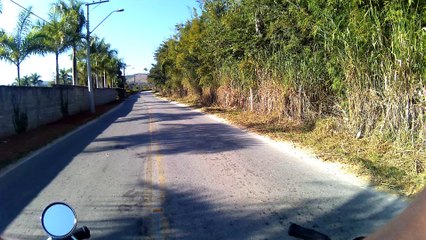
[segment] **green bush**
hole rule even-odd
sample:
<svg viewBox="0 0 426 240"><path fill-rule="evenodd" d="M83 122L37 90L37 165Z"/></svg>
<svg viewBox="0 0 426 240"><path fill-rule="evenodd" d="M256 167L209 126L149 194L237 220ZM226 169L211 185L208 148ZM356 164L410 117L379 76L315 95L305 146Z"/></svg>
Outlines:
<svg viewBox="0 0 426 240"><path fill-rule="evenodd" d="M19 134L24 132L27 130L28 124L28 120L27 113L25 112L21 112L19 107L14 107L14 111L13 120L15 132Z"/></svg>

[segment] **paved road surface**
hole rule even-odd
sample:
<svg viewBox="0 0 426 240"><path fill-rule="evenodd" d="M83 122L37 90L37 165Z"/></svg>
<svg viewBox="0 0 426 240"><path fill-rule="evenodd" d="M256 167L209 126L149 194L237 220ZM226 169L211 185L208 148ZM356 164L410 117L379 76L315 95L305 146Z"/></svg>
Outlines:
<svg viewBox="0 0 426 240"><path fill-rule="evenodd" d="M45 235L39 224L39 217L45 205L54 201L65 201L76 209L80 225L90 226L94 239L289 239L286 233L290 221L332 234L338 239L346 239L369 232L405 206L404 202L390 195L377 193L359 184L352 184L341 174L330 174L327 170L296 154L279 149L251 134L225 124L198 112L156 98L150 93L146 92L129 98L125 103L98 122L90 125L0 177L0 232L4 237L12 239L42 239Z"/></svg>

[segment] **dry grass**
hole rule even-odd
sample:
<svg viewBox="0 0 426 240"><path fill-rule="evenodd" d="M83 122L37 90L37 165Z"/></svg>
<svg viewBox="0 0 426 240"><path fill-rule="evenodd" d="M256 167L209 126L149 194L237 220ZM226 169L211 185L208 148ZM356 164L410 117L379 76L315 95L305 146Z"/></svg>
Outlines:
<svg viewBox="0 0 426 240"><path fill-rule="evenodd" d="M187 96L182 98L177 96L167 96L167 99L171 101L174 101L182 103L188 105L193 108L201 108L202 106L202 105L197 99L199 98L192 96ZM158 93L155 93L156 96L163 97L165 97Z"/></svg>

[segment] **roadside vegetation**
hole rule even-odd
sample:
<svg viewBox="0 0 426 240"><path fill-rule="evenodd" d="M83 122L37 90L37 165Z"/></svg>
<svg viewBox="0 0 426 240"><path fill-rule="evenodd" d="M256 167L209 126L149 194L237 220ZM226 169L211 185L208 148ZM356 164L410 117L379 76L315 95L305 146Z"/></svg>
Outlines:
<svg viewBox="0 0 426 240"><path fill-rule="evenodd" d="M283 1L261 0L209 0L200 2L201 13L194 12L194 18L177 26L175 35L163 42L155 54L157 62L150 70L149 79L164 96L195 101L198 106L207 106L207 111L214 111L236 123L280 139L290 140L313 149L322 159L342 162L349 165L352 171L369 177L371 182L384 188L406 195L413 195L422 189L426 182L426 25L426 2L419 0L326 1L306 0Z"/></svg>

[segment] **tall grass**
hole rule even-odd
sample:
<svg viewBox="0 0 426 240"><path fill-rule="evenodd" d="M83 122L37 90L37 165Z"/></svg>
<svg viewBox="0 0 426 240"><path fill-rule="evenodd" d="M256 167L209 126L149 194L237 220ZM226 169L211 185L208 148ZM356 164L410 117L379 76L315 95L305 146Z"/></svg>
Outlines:
<svg viewBox="0 0 426 240"><path fill-rule="evenodd" d="M157 63L152 72L161 72L168 79L164 82L153 73L151 79L164 91L172 94L197 96L207 104L216 103L228 107L234 107L262 113L273 113L280 116L302 121L311 121L326 116L339 117L353 136L375 136L388 141L394 141L403 146L420 147L424 149L426 138L425 122L426 90L426 48L426 5L425 1L383 0L348 1L332 0L327 1L305 0L281 1L265 0L210 0L204 2L202 14L177 28L177 34L161 46L156 55Z"/></svg>
<svg viewBox="0 0 426 240"><path fill-rule="evenodd" d="M357 24L348 24L346 31L339 35L339 39L345 48L339 50L345 78L346 90L346 100L341 103L344 113L347 117L349 125L353 130L367 134L375 133L391 140L395 140L402 143L421 143L425 142L424 133L425 122L424 113L425 97L422 92L424 88L424 75L425 67L424 54L425 40L421 25L420 16L416 10L403 1L394 1L393 3L385 6L381 11L371 4L367 7L365 12L354 12L353 17L363 22L362 28Z"/></svg>

